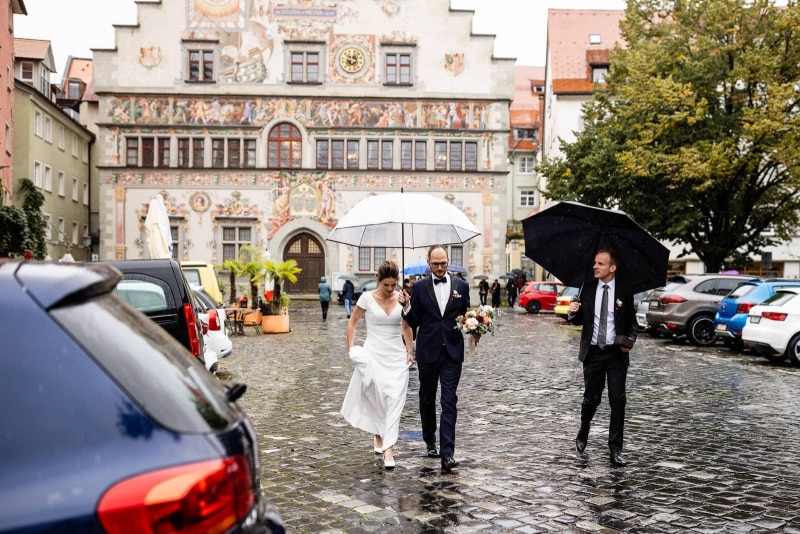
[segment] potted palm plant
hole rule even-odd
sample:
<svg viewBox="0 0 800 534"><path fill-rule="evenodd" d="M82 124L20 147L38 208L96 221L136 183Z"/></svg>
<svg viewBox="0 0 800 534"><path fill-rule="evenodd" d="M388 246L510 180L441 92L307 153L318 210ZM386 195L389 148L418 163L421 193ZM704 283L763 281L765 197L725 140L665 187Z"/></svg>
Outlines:
<svg viewBox="0 0 800 534"><path fill-rule="evenodd" d="M291 259L283 261L268 259L262 263L263 270L258 278L273 281L273 290L267 293L265 300L261 301L260 308L262 315L262 332L267 333L284 333L290 331L288 308L290 299L282 290L283 282L296 283L298 274L302 271L297 265L297 261Z"/></svg>
<svg viewBox="0 0 800 534"><path fill-rule="evenodd" d="M264 264L265 262L262 255L258 249L249 244L243 244L240 250L238 264L238 276L244 276L248 280L250 292L249 306L253 311L245 314L244 321L245 325L254 323L259 324L261 321L261 314L259 308L259 281L263 280Z"/></svg>

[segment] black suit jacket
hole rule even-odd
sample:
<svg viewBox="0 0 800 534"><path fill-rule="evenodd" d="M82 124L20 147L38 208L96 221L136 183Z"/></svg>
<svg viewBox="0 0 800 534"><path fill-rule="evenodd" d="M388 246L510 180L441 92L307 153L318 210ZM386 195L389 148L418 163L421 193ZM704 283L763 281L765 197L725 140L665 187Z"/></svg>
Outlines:
<svg viewBox="0 0 800 534"><path fill-rule="evenodd" d="M583 325L580 345L579 360L584 361L588 353L592 337L594 325L595 300L598 285L596 279L590 279L584 285L580 295L581 309L568 320L574 325ZM615 286L615 292L614 303L608 303L614 307L615 335L624 335L636 341L638 331L638 326L635 315L633 293L617 280ZM618 301L622 302L620 306L616 306Z"/></svg>
<svg viewBox="0 0 800 534"><path fill-rule="evenodd" d="M450 275L450 286L448 290L449 298L443 315L440 311L433 287L433 281L431 275L413 284L411 295L411 307L408 314L403 315L406 322L413 328L417 328L416 341L416 359L422 363L432 363L437 361L442 347L446 349L450 358L456 361L464 361L464 338L460 329L456 329L456 318L466 313L470 305L469 286L466 281Z"/></svg>

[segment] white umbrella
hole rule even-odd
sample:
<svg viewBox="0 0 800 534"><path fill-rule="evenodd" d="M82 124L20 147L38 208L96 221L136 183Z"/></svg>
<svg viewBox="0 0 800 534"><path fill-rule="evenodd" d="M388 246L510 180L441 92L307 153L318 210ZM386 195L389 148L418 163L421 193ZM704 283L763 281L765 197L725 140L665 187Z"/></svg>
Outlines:
<svg viewBox="0 0 800 534"><path fill-rule="evenodd" d="M144 226L147 239L147 245L150 258L172 258L172 240L169 219L165 204L162 195L159 194L150 201Z"/></svg>
<svg viewBox="0 0 800 534"><path fill-rule="evenodd" d="M60 257L59 263L75 263L74 257L72 256L70 252L65 253L61 259Z"/></svg>
<svg viewBox="0 0 800 534"><path fill-rule="evenodd" d="M402 265L404 265L404 249L425 247L437 244L461 244L481 234L465 214L451 203L426 194L401 192L366 197L353 207L340 221L329 235L327 240L359 247L401 247Z"/></svg>

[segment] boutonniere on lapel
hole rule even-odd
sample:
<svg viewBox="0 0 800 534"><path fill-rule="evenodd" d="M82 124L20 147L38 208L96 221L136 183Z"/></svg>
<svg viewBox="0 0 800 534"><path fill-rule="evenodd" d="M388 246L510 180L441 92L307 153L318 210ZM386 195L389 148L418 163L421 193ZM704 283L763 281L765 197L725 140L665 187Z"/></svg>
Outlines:
<svg viewBox="0 0 800 534"><path fill-rule="evenodd" d="M459 294L458 291L454 290L452 294L451 299L456 299L461 298L460 292Z"/></svg>
<svg viewBox="0 0 800 534"><path fill-rule="evenodd" d="M622 299L616 299L615 303L616 307L616 309L620 309L621 308L623 304L621 300Z"/></svg>

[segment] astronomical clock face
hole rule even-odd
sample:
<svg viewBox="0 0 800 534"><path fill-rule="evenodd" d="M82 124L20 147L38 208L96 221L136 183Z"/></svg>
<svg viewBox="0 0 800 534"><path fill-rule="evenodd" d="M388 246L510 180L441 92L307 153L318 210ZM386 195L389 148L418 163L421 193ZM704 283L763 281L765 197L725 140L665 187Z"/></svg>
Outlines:
<svg viewBox="0 0 800 534"><path fill-rule="evenodd" d="M351 46L347 46L342 50L339 56L339 65L341 69L350 74L356 74L364 68L366 61L365 53L359 48Z"/></svg>

